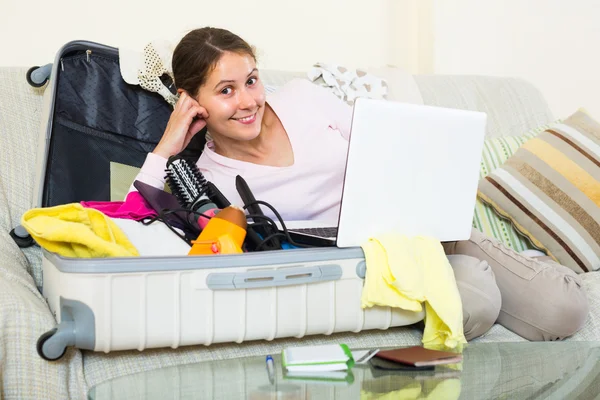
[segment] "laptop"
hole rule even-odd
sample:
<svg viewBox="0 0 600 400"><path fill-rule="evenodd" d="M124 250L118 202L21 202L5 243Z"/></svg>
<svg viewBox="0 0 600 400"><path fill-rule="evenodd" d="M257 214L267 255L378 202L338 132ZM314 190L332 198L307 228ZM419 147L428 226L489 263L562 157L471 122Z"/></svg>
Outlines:
<svg viewBox="0 0 600 400"><path fill-rule="evenodd" d="M286 221L286 227L294 241L319 246L335 245L342 248L360 246L370 238L388 233L433 237L442 242L464 240L470 238L478 184L481 157L485 135L487 114L480 112L365 98L358 98L354 105L347 159L339 217L337 226L325 226L317 221Z"/></svg>

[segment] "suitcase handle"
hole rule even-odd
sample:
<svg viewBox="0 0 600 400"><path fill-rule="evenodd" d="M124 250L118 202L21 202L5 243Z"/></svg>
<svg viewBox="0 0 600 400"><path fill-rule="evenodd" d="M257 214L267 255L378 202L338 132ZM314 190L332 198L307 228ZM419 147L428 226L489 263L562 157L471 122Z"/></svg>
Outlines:
<svg viewBox="0 0 600 400"><path fill-rule="evenodd" d="M253 270L245 272L235 273L210 273L207 277L206 283L208 288L214 290L238 289L261 288L295 285L331 281L340 279L342 275L342 269L340 265L334 264L328 264L319 266L282 268L267 270Z"/></svg>

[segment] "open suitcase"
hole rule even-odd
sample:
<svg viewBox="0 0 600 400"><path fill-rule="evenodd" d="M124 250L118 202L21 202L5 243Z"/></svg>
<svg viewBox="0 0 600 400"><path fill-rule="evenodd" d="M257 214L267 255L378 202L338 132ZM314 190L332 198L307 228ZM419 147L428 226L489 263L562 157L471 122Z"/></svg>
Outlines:
<svg viewBox="0 0 600 400"><path fill-rule="evenodd" d="M411 324L423 320L424 314L383 307L362 310L360 300L365 272L364 256L361 249L313 248L256 252L232 255L85 259L66 258L43 250L43 294L56 317L58 326L40 336L37 345L38 354L46 360L60 359L68 346L103 352L164 347L259 340L386 328ZM120 164L139 168L161 137L171 112L172 108L161 96L124 82L120 74L118 49L90 42L76 41L67 44L59 51L53 64L32 68L26 76L31 85L42 86L48 79L38 153L38 183L32 207L43 207L89 200L106 201L111 199L111 179L115 179L113 165ZM27 238L20 226L11 233L18 242L26 244ZM199 155L200 150L193 140L185 151Z"/></svg>

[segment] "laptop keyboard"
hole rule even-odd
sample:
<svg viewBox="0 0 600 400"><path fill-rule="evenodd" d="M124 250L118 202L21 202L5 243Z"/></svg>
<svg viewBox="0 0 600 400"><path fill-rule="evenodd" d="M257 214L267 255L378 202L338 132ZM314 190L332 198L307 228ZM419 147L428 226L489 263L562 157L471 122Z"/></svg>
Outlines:
<svg viewBox="0 0 600 400"><path fill-rule="evenodd" d="M316 228L299 228L289 229L290 232L294 232L327 238L336 237L338 228L336 227L318 227Z"/></svg>

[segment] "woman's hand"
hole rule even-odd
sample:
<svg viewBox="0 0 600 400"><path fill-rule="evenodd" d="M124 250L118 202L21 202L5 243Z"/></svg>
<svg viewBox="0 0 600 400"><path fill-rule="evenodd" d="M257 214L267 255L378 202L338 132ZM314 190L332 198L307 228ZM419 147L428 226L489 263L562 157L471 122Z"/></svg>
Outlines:
<svg viewBox="0 0 600 400"><path fill-rule="evenodd" d="M164 133L160 141L154 150L153 153L161 156L167 158L184 150L194 136L207 125L205 119L209 117L206 109L200 106L195 99L185 92L182 92L171 115Z"/></svg>

